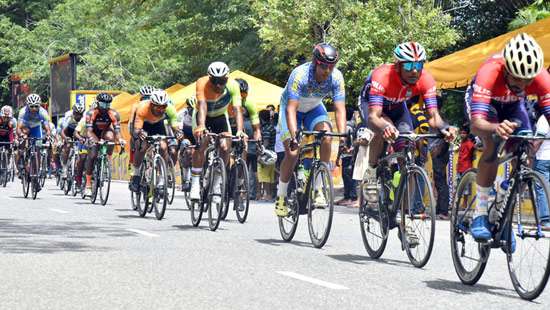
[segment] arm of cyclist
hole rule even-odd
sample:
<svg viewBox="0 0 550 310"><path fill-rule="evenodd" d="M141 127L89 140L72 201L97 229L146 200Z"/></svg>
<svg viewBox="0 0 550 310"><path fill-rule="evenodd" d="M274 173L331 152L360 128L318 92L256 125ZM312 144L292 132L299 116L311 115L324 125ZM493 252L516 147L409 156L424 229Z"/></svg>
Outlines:
<svg viewBox="0 0 550 310"><path fill-rule="evenodd" d="M369 113L368 114L368 123L371 128L381 133L383 138L387 141L391 141L395 140L398 136L399 132L395 126L382 117L382 106L370 106L368 109Z"/></svg>
<svg viewBox="0 0 550 310"><path fill-rule="evenodd" d="M297 132L297 112L298 104L299 104L298 100L293 99L289 99L287 104L286 111L282 112L286 114L285 115L290 136L291 149L295 150L297 147L297 142L296 138Z"/></svg>
<svg viewBox="0 0 550 310"><path fill-rule="evenodd" d="M428 118L429 116L428 124L433 128L439 129L444 136L446 141L449 142L453 141L457 135L457 128L453 126L449 126L449 124L443 120L437 108L433 108L428 110Z"/></svg>

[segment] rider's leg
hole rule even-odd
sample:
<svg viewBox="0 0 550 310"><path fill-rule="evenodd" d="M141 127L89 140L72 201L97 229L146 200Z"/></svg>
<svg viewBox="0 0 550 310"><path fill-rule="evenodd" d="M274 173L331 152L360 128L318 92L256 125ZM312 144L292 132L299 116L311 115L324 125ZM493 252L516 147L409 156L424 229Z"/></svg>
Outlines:
<svg viewBox="0 0 550 310"><path fill-rule="evenodd" d="M88 146L88 153L85 166L86 174L86 190L91 190L91 181L93 170L94 165L98 154L98 146L96 145L90 145L92 146Z"/></svg>
<svg viewBox="0 0 550 310"><path fill-rule="evenodd" d="M208 141L205 136L200 143L200 148L193 153L192 160L191 177L191 181L190 198L194 200L200 200L200 177L205 158L204 154L208 145Z"/></svg>
<svg viewBox="0 0 550 310"><path fill-rule="evenodd" d="M130 185L130 190L134 191L138 191L141 178L141 165L143 161L148 146L147 142L136 139L134 142L134 152L132 166L132 175Z"/></svg>
<svg viewBox="0 0 550 310"><path fill-rule="evenodd" d="M103 132L102 139L105 141L111 142L115 142L115 135L113 131L111 130L107 130ZM112 156L114 149L115 145L107 145L107 153L110 159L111 155Z"/></svg>
<svg viewBox="0 0 550 310"><path fill-rule="evenodd" d="M65 177L66 177L67 166L68 158L70 150L70 147L68 143L64 143L62 147L61 154L61 162L62 176Z"/></svg>

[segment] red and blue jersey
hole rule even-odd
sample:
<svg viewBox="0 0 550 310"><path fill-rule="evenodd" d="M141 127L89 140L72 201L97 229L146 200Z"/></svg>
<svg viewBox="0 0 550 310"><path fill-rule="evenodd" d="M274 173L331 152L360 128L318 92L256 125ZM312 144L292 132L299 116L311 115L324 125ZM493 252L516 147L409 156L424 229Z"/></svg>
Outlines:
<svg viewBox="0 0 550 310"><path fill-rule="evenodd" d="M372 71L368 77L362 90L360 98L360 103L362 107L363 113L367 113L367 107L373 107L378 106L387 111L402 107L410 99L417 96L422 96L426 109L437 109L436 84L434 78L427 70L423 69L419 79L416 84L410 85L403 83L395 67L395 64L383 64Z"/></svg>
<svg viewBox="0 0 550 310"><path fill-rule="evenodd" d="M504 107L514 105L522 104L527 96L534 95L538 97L538 104L541 112L550 120L550 75L545 69L535 77L530 85L520 94L513 93L507 86L505 78L505 59L499 54L491 57L480 67L472 82L471 98L467 98L467 101L471 100L470 107L470 114L472 118L479 117L486 119L491 118L491 106L496 104Z"/></svg>
<svg viewBox="0 0 550 310"><path fill-rule="evenodd" d="M16 119L12 117L8 120L6 120L2 117L0 117L0 141L5 142L13 142L14 138L14 134L17 123Z"/></svg>

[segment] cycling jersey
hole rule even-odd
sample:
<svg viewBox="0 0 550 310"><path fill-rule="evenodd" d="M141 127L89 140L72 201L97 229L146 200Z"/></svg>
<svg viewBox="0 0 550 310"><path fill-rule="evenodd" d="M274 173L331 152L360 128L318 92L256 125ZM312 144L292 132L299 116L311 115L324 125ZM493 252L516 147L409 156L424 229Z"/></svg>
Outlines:
<svg viewBox="0 0 550 310"><path fill-rule="evenodd" d="M86 121L86 128L92 128L96 135L107 130L113 129L118 132L120 129L120 117L118 113L114 109L110 109L105 112L101 112L101 110L96 108L96 109L89 112L86 116L87 120Z"/></svg>
<svg viewBox="0 0 550 310"><path fill-rule="evenodd" d="M407 101L416 96L422 96L426 109L437 109L436 86L434 78L427 70L423 69L419 79L416 84L412 85L404 84L395 68L396 64L383 64L372 71L367 78L360 97L360 108L362 116L364 120L368 119L368 108L378 106L383 108L383 114L394 109L401 109Z"/></svg>
<svg viewBox="0 0 550 310"><path fill-rule="evenodd" d="M505 119L512 120L520 123L520 130L531 130L531 126L525 104L526 97L530 95L537 95L540 110L550 121L550 75L545 69L535 77L530 85L521 94L515 94L507 87L505 77L505 62L502 55L494 55L483 64L478 71L466 93L466 108L472 118L477 117L483 118L491 122L501 122Z"/></svg>
<svg viewBox="0 0 550 310"><path fill-rule="evenodd" d="M77 126L79 122L75 119L73 115L73 111L66 111L65 116L63 122L61 126L61 130L66 130L66 134L67 136L72 137Z"/></svg>
<svg viewBox="0 0 550 310"><path fill-rule="evenodd" d="M41 107L34 113L28 110L28 106L24 106L19 113L18 122L24 126L30 129L38 127L42 125L49 126L49 116L47 111Z"/></svg>
<svg viewBox="0 0 550 310"><path fill-rule="evenodd" d="M168 105L166 109L164 114L160 116L154 116L151 110L152 103L149 101L145 101L140 104L136 110L134 122L134 129L141 129L145 130L148 134L152 135L157 134L166 135L165 124L165 119L168 125L172 127L177 127L177 113L174 105Z"/></svg>
<svg viewBox="0 0 550 310"><path fill-rule="evenodd" d="M331 97L334 102L341 102L345 101L345 86L343 77L340 71L335 67L328 79L320 83L315 80L315 66L309 62L301 65L293 70L288 80L281 97L281 105L286 107L288 100L297 100L299 103L298 108L298 112L306 113L314 109L318 106L323 104L322 100L326 97Z"/></svg>
<svg viewBox="0 0 550 310"><path fill-rule="evenodd" d="M238 82L232 79L228 79L226 86L221 94L215 92L215 86L210 81L209 76L205 76L198 79L196 83L196 95L198 101L206 101L207 105L207 117L217 117L226 114L229 106L231 104L235 107L240 107L241 103L240 88Z"/></svg>
<svg viewBox="0 0 550 310"><path fill-rule="evenodd" d="M0 117L0 141L3 142L8 142L12 143L14 139L14 135L15 129L17 125L17 121L13 117L6 121L3 117Z"/></svg>

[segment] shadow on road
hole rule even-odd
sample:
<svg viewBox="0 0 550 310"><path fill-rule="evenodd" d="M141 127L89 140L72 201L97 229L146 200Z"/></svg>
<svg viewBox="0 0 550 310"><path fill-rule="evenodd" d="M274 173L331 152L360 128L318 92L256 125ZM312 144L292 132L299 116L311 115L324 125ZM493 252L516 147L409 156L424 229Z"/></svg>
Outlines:
<svg viewBox="0 0 550 310"><path fill-rule="evenodd" d="M434 289L458 294L463 295L477 293L485 293L491 295L515 299L519 299L520 297L516 295L514 290L498 287L480 284L478 284L471 286L463 284L459 281L453 281L442 279L436 279L438 280L424 281L427 287Z"/></svg>
<svg viewBox="0 0 550 310"><path fill-rule="evenodd" d="M286 244L303 247L313 248L313 246L310 242L294 241L288 242L283 240L277 239L255 239L256 242L273 246L281 246L282 244Z"/></svg>
<svg viewBox="0 0 550 310"><path fill-rule="evenodd" d="M85 222L65 222L57 224L53 223L27 223L13 219L0 219L0 253L13 254L35 253L42 254L50 254L64 252L87 252L110 251L108 247L97 246L82 242L85 240L98 239L106 236L111 237L134 237L134 234L121 231L120 226L113 225L112 227L92 224Z"/></svg>
<svg viewBox="0 0 550 310"><path fill-rule="evenodd" d="M398 266L402 267L415 268L409 261L405 261L385 258L381 258L375 259L365 255L343 254L339 255L328 255L326 256L343 262L358 264L364 264L367 262L381 263L391 265Z"/></svg>

